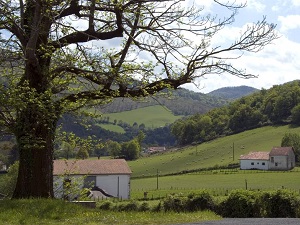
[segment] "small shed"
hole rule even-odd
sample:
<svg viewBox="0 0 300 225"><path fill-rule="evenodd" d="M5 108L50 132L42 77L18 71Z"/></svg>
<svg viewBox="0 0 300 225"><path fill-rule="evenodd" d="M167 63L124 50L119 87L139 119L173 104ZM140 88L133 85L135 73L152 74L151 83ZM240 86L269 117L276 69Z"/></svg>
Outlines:
<svg viewBox="0 0 300 225"><path fill-rule="evenodd" d="M268 170L269 168L269 152L250 152L249 154L240 156L240 169L244 169L247 170L251 169Z"/></svg>
<svg viewBox="0 0 300 225"><path fill-rule="evenodd" d="M270 165L269 163L270 170L289 170L294 168L295 166L295 153L293 147L273 147L269 154L270 156Z"/></svg>
<svg viewBox="0 0 300 225"><path fill-rule="evenodd" d="M55 184L54 189L55 197L60 198L64 197L64 193L65 182L73 183L77 183L77 187L79 185L81 189L85 187L91 187L95 186L98 187L106 192L110 195L122 199L130 199L130 183L131 171L127 163L124 159L101 159L99 160L54 160L54 170L53 168L54 184Z"/></svg>

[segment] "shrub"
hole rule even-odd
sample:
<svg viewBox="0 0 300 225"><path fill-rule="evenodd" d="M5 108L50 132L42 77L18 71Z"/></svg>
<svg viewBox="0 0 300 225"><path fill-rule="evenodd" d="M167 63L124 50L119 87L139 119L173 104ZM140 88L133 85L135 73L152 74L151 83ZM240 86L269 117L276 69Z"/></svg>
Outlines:
<svg viewBox="0 0 300 225"><path fill-rule="evenodd" d="M139 210L140 211L144 211L142 212L149 211L150 211L150 208L148 203L146 202L144 202L140 205Z"/></svg>
<svg viewBox="0 0 300 225"><path fill-rule="evenodd" d="M262 201L264 202L264 214L261 216L277 218L280 217L297 217L299 216L299 212L300 204L299 197L293 192L286 190L279 190L274 192L268 193L264 193L262 197Z"/></svg>
<svg viewBox="0 0 300 225"><path fill-rule="evenodd" d="M120 204L122 205L117 206L117 210L120 211L138 211L138 203L134 201L129 202L124 204Z"/></svg>
<svg viewBox="0 0 300 225"><path fill-rule="evenodd" d="M110 210L112 207L112 202L108 201L105 201L101 202L101 203L99 207L100 209L105 210Z"/></svg>
<svg viewBox="0 0 300 225"><path fill-rule="evenodd" d="M179 212L186 211L186 202L187 202L186 198L180 196L176 194L175 195L171 195L167 196L165 200L163 200L163 205L164 211L172 211Z"/></svg>
<svg viewBox="0 0 300 225"><path fill-rule="evenodd" d="M258 205L259 201L256 201L259 199L258 194L252 191L236 190L238 191L233 191L228 197L227 199L220 203L218 210L218 213L225 217L239 218L254 217L259 217L260 213L260 208L262 208Z"/></svg>
<svg viewBox="0 0 300 225"><path fill-rule="evenodd" d="M196 194L191 194L188 196L187 207L188 211L208 210L212 210L216 207L215 206L213 199L209 193L204 191L199 194L195 195Z"/></svg>

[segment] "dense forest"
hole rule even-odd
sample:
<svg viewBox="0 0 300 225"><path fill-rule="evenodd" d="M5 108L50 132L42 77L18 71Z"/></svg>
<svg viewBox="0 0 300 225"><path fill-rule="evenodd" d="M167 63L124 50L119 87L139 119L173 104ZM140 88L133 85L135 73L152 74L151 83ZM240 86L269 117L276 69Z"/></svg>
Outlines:
<svg viewBox="0 0 300 225"><path fill-rule="evenodd" d="M229 105L213 109L205 114L197 114L177 121L171 126L172 134L176 136L177 143L183 145L195 142L200 143L221 136L235 133L267 125L286 124L290 123L296 125L300 125L300 81L297 80L283 85L277 85L267 90L264 89L251 95L239 99L228 104Z"/></svg>

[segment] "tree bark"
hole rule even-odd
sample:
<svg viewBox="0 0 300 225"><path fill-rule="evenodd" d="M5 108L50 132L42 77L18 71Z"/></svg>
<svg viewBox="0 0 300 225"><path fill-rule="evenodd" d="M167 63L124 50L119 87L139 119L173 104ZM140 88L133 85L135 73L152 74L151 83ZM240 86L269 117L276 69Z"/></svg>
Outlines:
<svg viewBox="0 0 300 225"><path fill-rule="evenodd" d="M15 131L20 155L19 170L16 188L13 194L13 198L30 198L34 197L43 198L54 198L53 189L53 147L57 118L49 113L45 113L45 105L29 104L20 114L17 119L16 132Z"/></svg>

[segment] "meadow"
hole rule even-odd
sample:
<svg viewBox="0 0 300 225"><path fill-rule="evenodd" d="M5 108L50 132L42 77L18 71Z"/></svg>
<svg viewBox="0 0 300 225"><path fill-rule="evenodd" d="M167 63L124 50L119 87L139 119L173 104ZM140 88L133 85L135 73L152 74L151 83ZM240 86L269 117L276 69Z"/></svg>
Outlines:
<svg viewBox="0 0 300 225"><path fill-rule="evenodd" d="M109 121L111 121L111 122L115 120L120 121L120 120L127 123L131 125L136 122L139 125L143 123L143 125L144 123L146 128L155 128L159 127L164 126L167 124L170 124L183 116L175 116L170 110L165 107L158 105L154 105L156 106L151 106L118 113L115 113L103 114L103 117L109 117Z"/></svg>
<svg viewBox="0 0 300 225"><path fill-rule="evenodd" d="M185 148L170 149L168 152L140 158L140 159L133 161L129 161L128 163L133 172L132 177L136 178L156 176L158 172L159 176L174 174L178 174L185 170L185 172L214 167L225 166L233 163L238 164L240 155L248 153L252 151L264 151L268 152L275 146L280 146L282 138L285 133L300 133L300 127L294 128L287 125L285 126L269 126L247 131L237 134L219 138L208 142L197 145L185 147Z"/></svg>
<svg viewBox="0 0 300 225"><path fill-rule="evenodd" d="M239 189L250 190L270 190L287 189L300 193L300 168L296 168L291 171L269 171L247 170L231 169L207 171L196 173L185 174L181 175L157 177L133 179L131 181L131 197L134 199L138 199L142 198L144 192L148 192L148 197L156 199L156 198L163 197L171 193L181 193L185 195L192 192L196 192L200 190L205 190L216 196L225 196L233 190Z"/></svg>
<svg viewBox="0 0 300 225"><path fill-rule="evenodd" d="M21 200L0 200L0 220L2 225L26 224L30 225L34 224L61 225L78 225L82 224L89 225L134 225L147 224L152 225L175 224L190 222L190 223L204 221L221 219L215 213L208 211L189 213L163 212L128 212L108 211L97 209L91 209L68 202L60 201L62 200L38 199L25 199Z"/></svg>

